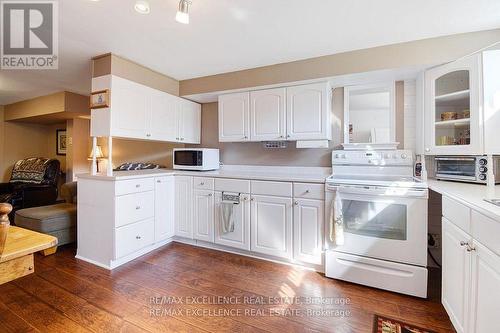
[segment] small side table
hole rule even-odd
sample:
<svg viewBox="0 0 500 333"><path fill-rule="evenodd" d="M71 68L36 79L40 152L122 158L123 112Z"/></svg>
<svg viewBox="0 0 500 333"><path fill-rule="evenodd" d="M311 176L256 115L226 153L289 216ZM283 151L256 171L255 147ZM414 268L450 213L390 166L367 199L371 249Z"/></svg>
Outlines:
<svg viewBox="0 0 500 333"><path fill-rule="evenodd" d="M24 276L28 275L34 272L34 258L33 254L40 251L45 251L49 253L56 248L58 241L56 237L36 232L26 229L14 226L10 226L3 252L0 258L0 285Z"/></svg>

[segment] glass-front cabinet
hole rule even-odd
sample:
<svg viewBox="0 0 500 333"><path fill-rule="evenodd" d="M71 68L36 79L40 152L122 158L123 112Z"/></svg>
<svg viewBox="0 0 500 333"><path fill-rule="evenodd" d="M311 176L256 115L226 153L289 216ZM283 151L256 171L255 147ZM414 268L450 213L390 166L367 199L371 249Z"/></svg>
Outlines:
<svg viewBox="0 0 500 333"><path fill-rule="evenodd" d="M472 56L441 66L428 70L425 74L425 123L425 144L424 149L426 154L439 155L459 155L482 154L482 136L481 129L482 117L480 107L480 88L479 83L481 63L480 55Z"/></svg>

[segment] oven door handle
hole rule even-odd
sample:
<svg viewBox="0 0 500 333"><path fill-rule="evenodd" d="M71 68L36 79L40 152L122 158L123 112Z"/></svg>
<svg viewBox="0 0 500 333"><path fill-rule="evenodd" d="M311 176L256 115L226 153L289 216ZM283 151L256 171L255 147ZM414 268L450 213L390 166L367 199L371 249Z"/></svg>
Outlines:
<svg viewBox="0 0 500 333"><path fill-rule="evenodd" d="M414 198L428 198L428 189L416 189L393 187L364 186L360 185L327 185L327 191L332 191L347 194L363 195L382 198L383 197L391 197Z"/></svg>

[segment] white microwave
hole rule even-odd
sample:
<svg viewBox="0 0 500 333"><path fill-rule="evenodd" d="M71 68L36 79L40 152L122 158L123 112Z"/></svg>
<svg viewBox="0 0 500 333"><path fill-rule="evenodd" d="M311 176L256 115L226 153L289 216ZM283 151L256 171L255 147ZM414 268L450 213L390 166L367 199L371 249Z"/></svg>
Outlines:
<svg viewBox="0 0 500 333"><path fill-rule="evenodd" d="M181 170L191 170L200 171L217 170L220 168L219 149L198 148L175 148L173 151L173 168Z"/></svg>

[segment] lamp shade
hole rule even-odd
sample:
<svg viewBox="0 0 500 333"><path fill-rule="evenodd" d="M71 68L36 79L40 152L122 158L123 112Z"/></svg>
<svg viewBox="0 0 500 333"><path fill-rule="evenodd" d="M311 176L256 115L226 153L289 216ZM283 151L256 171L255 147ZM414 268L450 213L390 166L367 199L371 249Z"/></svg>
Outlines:
<svg viewBox="0 0 500 333"><path fill-rule="evenodd" d="M97 144L95 153L96 159L100 159L104 158L104 156L100 145L98 145ZM89 157L90 160L91 158L92 160L94 153L93 149Z"/></svg>

